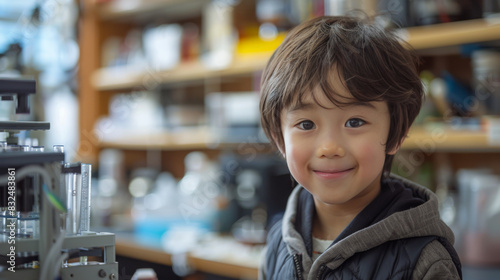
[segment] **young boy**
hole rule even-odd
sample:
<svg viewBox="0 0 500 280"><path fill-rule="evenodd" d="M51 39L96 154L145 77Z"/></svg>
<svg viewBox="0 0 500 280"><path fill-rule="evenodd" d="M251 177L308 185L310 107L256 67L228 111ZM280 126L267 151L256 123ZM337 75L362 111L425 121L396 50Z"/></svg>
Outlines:
<svg viewBox="0 0 500 280"><path fill-rule="evenodd" d="M432 192L405 179L390 175L391 163L420 109L423 97L423 89L416 67L416 56L393 35L381 28L357 18L345 17L319 17L304 23L292 30L273 55L263 73L261 103L262 125L268 137L285 158L291 174L300 185L291 193L283 219L272 227L268 233L267 248L261 269L261 278L270 279L461 279L461 267L458 257L452 246L454 239L453 232L440 220L437 198Z"/></svg>

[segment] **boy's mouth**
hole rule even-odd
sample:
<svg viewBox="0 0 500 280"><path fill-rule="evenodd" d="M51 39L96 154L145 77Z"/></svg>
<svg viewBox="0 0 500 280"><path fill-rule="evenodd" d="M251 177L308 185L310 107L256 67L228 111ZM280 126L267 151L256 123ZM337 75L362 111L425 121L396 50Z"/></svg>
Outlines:
<svg viewBox="0 0 500 280"><path fill-rule="evenodd" d="M350 173L354 168L346 168L348 169L329 170L313 170L314 173L318 176L325 179L335 179L340 178Z"/></svg>

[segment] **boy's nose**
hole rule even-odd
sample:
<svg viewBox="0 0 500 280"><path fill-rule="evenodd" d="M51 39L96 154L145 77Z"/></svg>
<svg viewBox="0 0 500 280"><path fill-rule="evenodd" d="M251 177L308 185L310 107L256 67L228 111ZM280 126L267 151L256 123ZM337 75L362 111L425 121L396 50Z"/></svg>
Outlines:
<svg viewBox="0 0 500 280"><path fill-rule="evenodd" d="M316 153L317 157L322 158L322 157L327 158L342 157L345 155L345 151L343 147L337 143L332 141L327 141L329 142L323 142L317 149Z"/></svg>

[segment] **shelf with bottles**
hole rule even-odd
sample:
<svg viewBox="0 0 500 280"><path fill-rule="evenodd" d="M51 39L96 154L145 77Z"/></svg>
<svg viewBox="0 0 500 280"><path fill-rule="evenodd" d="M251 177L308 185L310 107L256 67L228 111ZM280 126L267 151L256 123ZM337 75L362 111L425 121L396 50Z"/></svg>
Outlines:
<svg viewBox="0 0 500 280"><path fill-rule="evenodd" d="M269 147L265 138L258 130L259 122L258 91L243 91L253 86L257 81L243 77L223 80L226 88L217 88L222 92L214 92L201 85L187 85L183 88L169 89L165 92L159 93L144 91L131 94L125 92L114 96L109 103L109 115L98 122L96 128L99 139L97 145L101 148L114 148L130 150L146 150L153 149L167 151L236 149L242 145L265 145ZM487 109L486 105L499 102L486 102L485 96L478 93L465 92L477 107L472 107L467 110L456 111L463 106L468 107L469 103L454 103L447 97L458 90L449 90L453 83L433 74L428 70L424 70L421 75L424 82L432 82L432 87L428 86L428 96L420 114L402 146L403 150L422 150L429 153L446 151L459 152L500 152L499 119L494 112L498 112L498 106ZM175 102L173 97L189 98L198 95L194 106ZM446 62L438 62L441 68L433 69L432 64L425 65L438 72L443 68L454 67ZM471 67L462 67L464 74L457 72L452 74L470 76ZM170 102L163 104L156 97L170 98ZM449 61L457 61L457 55L448 57ZM458 62L470 64L467 57ZM249 132L250 125L256 129ZM193 87L191 91L186 91L188 87ZM484 107L478 105L481 100ZM247 129L236 131L231 129ZM492 115L488 116L488 109Z"/></svg>
<svg viewBox="0 0 500 280"><path fill-rule="evenodd" d="M91 45L81 50L93 50L92 59L82 61L82 98L83 107L92 108L86 117L82 117L82 129L92 132L98 119L107 114L106 105L112 95L118 92L132 92L136 90L151 90L151 84L167 88L182 88L194 85L199 85L203 94L211 93L213 88L223 87L221 81L237 78L254 78L256 84L246 89L256 90L258 82L256 78L265 66L273 51L284 38L285 33L279 33L275 40L264 45L255 39L255 31L240 37L228 63L221 67L207 67L201 56L202 33L206 31L203 18L206 7L212 1L204 0L181 1L177 0L128 1L117 0L96 2L92 5L95 16L84 22L88 24L87 38L96 40L81 40ZM189 23L193 20L198 29L197 38L194 44L196 50L190 54L187 60L182 52L179 59L169 67L161 69L142 62L142 67L129 63L108 64L103 46L112 35L124 41L131 31L162 24ZM425 26L410 27L398 31L403 39L408 41L421 55L439 50L447 54L450 49L466 44L484 42L500 42L500 22L493 19L477 19ZM203 149L225 145L220 143L214 145L210 136L191 138L185 143L180 143L175 139L187 139L180 134L160 130L152 133L156 138L146 135L127 135L121 139L110 139L104 138L96 140L84 134L81 139L92 144L90 156L95 156L95 152L104 147L112 147L137 150L151 148L169 150ZM464 131L463 133L454 132L445 142L438 145L441 150L465 148L472 145L472 150L492 150L487 134L483 132L478 137L475 132ZM258 26L260 22L248 7L241 8L233 17L239 31ZM402 148L414 149L417 145L409 138ZM414 135L412 139L430 134L424 130ZM189 12L183 11L188 5L199 5ZM476 139L471 144L458 139L472 138ZM253 1L234 1L239 4L251 5ZM441 57L434 54L432 61ZM251 21L245 18L252 13ZM138 6L126 6L127 2ZM457 143L462 143L466 146L459 147ZM158 59L157 55L150 55L154 59ZM161 13L168 13L167 17ZM228 3L233 1L222 1Z"/></svg>
<svg viewBox="0 0 500 280"><path fill-rule="evenodd" d="M164 84L180 84L190 82L201 81L212 78L225 77L240 75L245 75L262 70L270 57L271 53L262 53L258 54L235 57L230 65L222 69L209 69L198 61L185 62L170 70L158 71L146 71L131 67L124 66L120 67L103 68L96 70L93 75L92 82L97 89L102 91L111 90L123 90L138 87L143 87L144 83L152 80Z"/></svg>
<svg viewBox="0 0 500 280"><path fill-rule="evenodd" d="M252 87L255 81L246 77L223 80L223 86L214 91L204 91L202 86L189 86L173 89L168 88L158 91L140 91L132 93L126 92L112 95L108 103L108 114L99 118L94 126L95 144L101 148L117 148L131 150L170 150L211 149L237 148L243 144L259 144L266 141L263 133L259 128L260 117L259 112L259 93L255 90L245 90Z"/></svg>
<svg viewBox="0 0 500 280"><path fill-rule="evenodd" d="M220 2L203 0L187 1L159 1L155 0L138 6L128 7L129 1L113 1L99 4L96 8L103 25L112 25L114 31L104 35L98 43L101 50L100 67L92 69L90 80L93 90L102 91L130 89L144 86L145 81L152 81L162 84L170 84L189 83L214 78L252 73L261 70L274 49L280 44L284 36L282 33L275 34L273 39L259 40L254 1L235 2L227 1ZM168 16L156 15L147 16L145 21L134 21L130 17L149 15L149 12L160 13L165 10L170 12ZM174 11L186 9L192 11L188 13ZM102 13L107 10L111 12L103 18ZM186 8L194 5L199 8Z"/></svg>
<svg viewBox="0 0 500 280"><path fill-rule="evenodd" d="M199 61L181 62L175 67L168 70L158 71L142 70L136 67L120 66L97 69L93 74L92 82L95 88L102 91L124 89L142 86L145 79L154 79L163 84L170 84L197 81L225 76L250 74L262 70L272 54L272 50L254 53L235 54L229 65L219 69L211 69ZM433 25L406 28L398 31L402 39L406 40L415 50L422 50L482 42L500 40L500 20L475 19L471 20ZM271 45L278 45L280 41L276 41ZM282 40L282 35L277 40Z"/></svg>

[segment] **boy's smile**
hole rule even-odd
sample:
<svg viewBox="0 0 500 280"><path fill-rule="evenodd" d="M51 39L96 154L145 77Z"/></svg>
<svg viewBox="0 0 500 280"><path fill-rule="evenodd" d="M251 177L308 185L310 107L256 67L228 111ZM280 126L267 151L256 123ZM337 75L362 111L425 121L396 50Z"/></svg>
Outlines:
<svg viewBox="0 0 500 280"><path fill-rule="evenodd" d="M280 151L284 154L290 170L295 179L313 195L318 212L320 208L359 212L378 195L380 188L380 181L386 154L385 144L387 140L390 124L390 117L386 102L372 102L366 103L356 102L349 105L338 107L332 103L322 91L317 89L303 99L300 105L290 108L284 109L282 113L282 129L284 141L284 150ZM339 98L353 98L339 82L334 83ZM390 151L391 155L397 151Z"/></svg>
<svg viewBox="0 0 500 280"><path fill-rule="evenodd" d="M329 170L330 169L322 170L320 169L312 171L318 176L324 179L338 179L343 177L350 173L354 168L349 168L347 169L337 169Z"/></svg>

